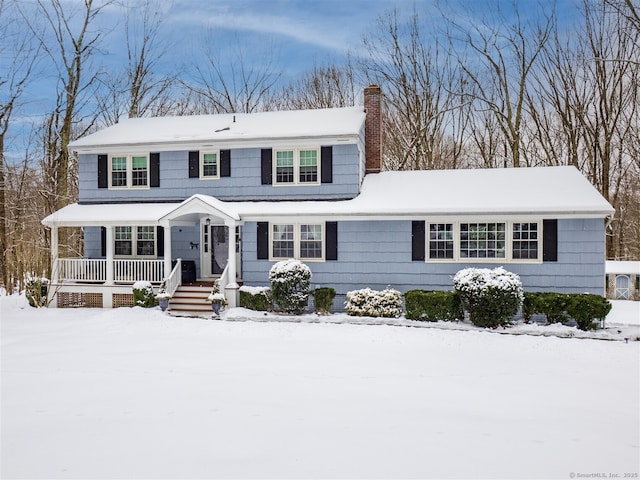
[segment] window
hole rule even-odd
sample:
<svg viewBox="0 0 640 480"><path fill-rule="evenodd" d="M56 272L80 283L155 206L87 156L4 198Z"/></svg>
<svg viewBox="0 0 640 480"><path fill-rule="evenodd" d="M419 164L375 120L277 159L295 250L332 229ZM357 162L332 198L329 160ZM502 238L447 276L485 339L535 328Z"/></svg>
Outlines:
<svg viewBox="0 0 640 480"><path fill-rule="evenodd" d="M115 226L115 255L124 256L130 256L132 253L132 227L121 227Z"/></svg>
<svg viewBox="0 0 640 480"><path fill-rule="evenodd" d="M275 258L294 258L294 225L281 225L275 224L273 227L272 256Z"/></svg>
<svg viewBox="0 0 640 480"><path fill-rule="evenodd" d="M454 247L453 224L430 224L429 229L429 259L454 259Z"/></svg>
<svg viewBox="0 0 640 480"><path fill-rule="evenodd" d="M271 224L271 259L279 259L296 258L302 260L324 260L324 224Z"/></svg>
<svg viewBox="0 0 640 480"><path fill-rule="evenodd" d="M538 223L513 223L512 246L512 259L536 259L539 257L538 248Z"/></svg>
<svg viewBox="0 0 640 480"><path fill-rule="evenodd" d="M142 226L138 227L124 226L116 226L114 234L115 247L114 252L116 256L134 256L133 252L135 252L135 256L156 256L156 227L152 226Z"/></svg>
<svg viewBox="0 0 640 480"><path fill-rule="evenodd" d="M542 222L486 222L468 223L429 223L426 231L427 251L427 261L498 261L502 260L513 261L536 262L542 261Z"/></svg>
<svg viewBox="0 0 640 480"><path fill-rule="evenodd" d="M289 184L287 185L306 184L318 184L320 176L319 173L319 149L278 150L274 150L275 164L274 176L276 185Z"/></svg>
<svg viewBox="0 0 640 480"><path fill-rule="evenodd" d="M147 188L149 185L149 161L147 153L139 155L119 155L110 157L110 167L109 172L110 180L109 184L111 188Z"/></svg>
<svg viewBox="0 0 640 480"><path fill-rule="evenodd" d="M208 152L206 153L201 153L201 166L200 170L201 174L200 178L219 178L219 152Z"/></svg>
<svg viewBox="0 0 640 480"><path fill-rule="evenodd" d="M155 236L156 228L152 226L145 226L143 227L137 227L137 240L136 244L137 246L136 251L138 256L155 256Z"/></svg>
<svg viewBox="0 0 640 480"><path fill-rule="evenodd" d="M505 223L462 223L460 226L460 258L506 258L506 234L505 236L506 227Z"/></svg>

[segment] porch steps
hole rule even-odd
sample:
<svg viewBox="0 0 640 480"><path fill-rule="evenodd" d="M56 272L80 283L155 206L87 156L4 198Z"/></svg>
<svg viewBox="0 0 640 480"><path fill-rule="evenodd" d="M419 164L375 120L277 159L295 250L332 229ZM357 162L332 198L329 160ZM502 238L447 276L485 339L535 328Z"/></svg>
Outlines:
<svg viewBox="0 0 640 480"><path fill-rule="evenodd" d="M211 303L206 299L211 291L211 285L181 285L175 292L169 303L168 313L175 316L204 316L212 314Z"/></svg>

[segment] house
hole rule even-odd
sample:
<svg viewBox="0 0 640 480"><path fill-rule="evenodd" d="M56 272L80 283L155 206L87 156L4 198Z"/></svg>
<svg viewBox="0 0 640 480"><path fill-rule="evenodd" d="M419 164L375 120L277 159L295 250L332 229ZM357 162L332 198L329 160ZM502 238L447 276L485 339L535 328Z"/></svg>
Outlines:
<svg viewBox="0 0 640 480"><path fill-rule="evenodd" d="M606 274L606 296L611 299L630 300L640 300L640 261L607 261L605 266Z"/></svg>
<svg viewBox="0 0 640 480"><path fill-rule="evenodd" d="M376 85L365 88L363 107L277 112L129 119L69 144L79 155L79 200L42 220L51 229L55 302L59 306L78 304L110 307L131 304L131 282L146 279L157 285L164 279L172 292L189 282L219 278L231 306L237 305L239 283L254 286L268 285L268 271L276 261L292 257L304 261L313 270L312 286L333 286L340 296L355 288L452 289L452 275L464 267L503 266L521 276L525 290L604 293L606 225L614 210L575 167L434 171L382 171L381 89ZM57 258L58 229L81 226L84 232L84 258Z"/></svg>

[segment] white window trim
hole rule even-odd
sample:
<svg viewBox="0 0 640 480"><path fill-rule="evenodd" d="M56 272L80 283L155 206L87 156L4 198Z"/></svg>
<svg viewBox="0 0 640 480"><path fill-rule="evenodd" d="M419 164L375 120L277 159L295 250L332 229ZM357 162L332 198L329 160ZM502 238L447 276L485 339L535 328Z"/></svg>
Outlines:
<svg viewBox="0 0 640 480"><path fill-rule="evenodd" d="M320 222L316 223L310 222L269 222L269 261L276 261L285 260L292 257L273 257L273 225L293 225L294 229L294 235L293 239L294 247L294 254L293 258L305 262L325 262L326 248L326 241L325 222ZM320 226L321 236L321 257L315 258L311 258L301 257L300 253L301 237L301 225L316 225Z"/></svg>
<svg viewBox="0 0 640 480"><path fill-rule="evenodd" d="M117 227L131 227L131 242L132 244L131 255L116 255L114 254L114 258L121 259L158 259L157 243L158 239L157 229L155 226L147 225L138 225L134 226L130 225L117 225ZM137 255L137 243L138 239L137 237L139 227L150 227L154 228L154 255ZM115 244L116 240L115 235L115 228L114 231L114 251L115 253Z"/></svg>
<svg viewBox="0 0 640 480"><path fill-rule="evenodd" d="M220 150L208 150L204 151L200 151L199 157L199 178L202 180L215 180L220 178ZM216 154L217 164L216 172L217 170L217 175L211 176L204 175L204 158L205 154Z"/></svg>
<svg viewBox="0 0 640 480"><path fill-rule="evenodd" d="M320 147L298 147L296 148L273 148L272 153L272 170L273 186L298 186L321 185L321 151ZM300 151L317 151L317 180L314 182L300 182ZM288 152L293 150L294 182L277 182L277 152Z"/></svg>
<svg viewBox="0 0 640 480"><path fill-rule="evenodd" d="M542 230L543 224L542 220L480 220L456 221L426 220L425 225L425 261L428 263L485 263L498 264L502 263L533 264L539 264L543 263L543 243ZM461 223L504 223L506 227L505 232L505 257L495 258L460 257L460 241ZM513 259L513 225L517 223L534 223L538 225L537 229L538 233L538 250L536 259ZM454 253L452 259L440 258L431 259L429 256L430 251L430 224L453 224L453 233Z"/></svg>
<svg viewBox="0 0 640 480"><path fill-rule="evenodd" d="M150 158L149 153L145 152L144 153L114 154L109 154L108 159L108 190L150 189ZM133 173L132 158L135 157L146 157L147 185L132 186ZM125 157L126 159L126 180L127 178L126 186L112 186L113 162L114 157L118 158Z"/></svg>

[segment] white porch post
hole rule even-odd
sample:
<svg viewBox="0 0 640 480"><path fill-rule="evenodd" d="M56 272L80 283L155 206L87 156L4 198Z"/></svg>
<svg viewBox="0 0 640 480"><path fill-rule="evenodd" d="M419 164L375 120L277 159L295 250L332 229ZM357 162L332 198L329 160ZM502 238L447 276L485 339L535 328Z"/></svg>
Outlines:
<svg viewBox="0 0 640 480"><path fill-rule="evenodd" d="M57 307L57 297L56 290L59 279L59 270L60 266L59 257L59 243L58 226L56 225L51 227L51 269L52 267L51 276L51 280L49 292L50 298L49 306L53 308Z"/></svg>
<svg viewBox="0 0 640 480"><path fill-rule="evenodd" d="M225 224L229 230L229 238L228 259L227 263L229 283L225 287L225 294L229 307L233 308L238 306L238 294L239 286L236 281L237 276L236 267L236 222L231 220L232 221L226 221Z"/></svg>
<svg viewBox="0 0 640 480"><path fill-rule="evenodd" d="M51 226L51 264L52 268L51 277L52 275L51 282L53 284L57 284L59 277L59 261L58 263L59 253L58 251L59 247L59 241L58 226Z"/></svg>
<svg viewBox="0 0 640 480"><path fill-rule="evenodd" d="M114 237L114 226L106 226L106 280L105 285L114 285L114 250L115 246Z"/></svg>
<svg viewBox="0 0 640 480"><path fill-rule="evenodd" d="M164 232L164 253L163 251L164 259L164 279L168 278L172 270L172 260L171 253L172 249L171 242L171 226L167 223L166 225L162 225Z"/></svg>

